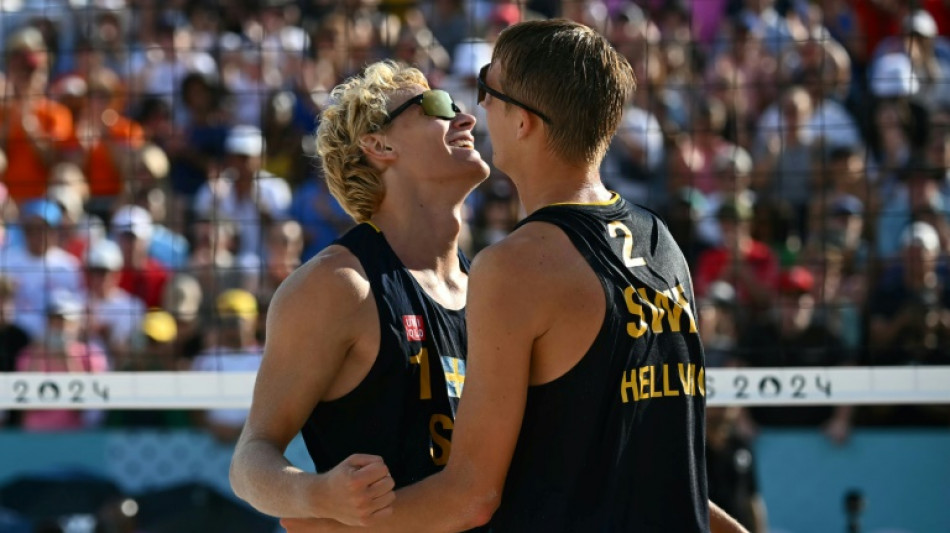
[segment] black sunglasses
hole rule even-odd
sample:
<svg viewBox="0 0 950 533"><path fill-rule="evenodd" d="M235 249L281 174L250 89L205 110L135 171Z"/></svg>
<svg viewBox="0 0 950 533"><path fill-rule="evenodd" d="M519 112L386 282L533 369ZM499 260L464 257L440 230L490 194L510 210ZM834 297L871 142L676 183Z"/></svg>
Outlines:
<svg viewBox="0 0 950 533"><path fill-rule="evenodd" d="M486 93L500 100L519 107L538 116L546 123L550 124L551 120L546 115L531 107L488 86L486 81L487 71L491 64L487 64L481 68L477 79L478 89L478 104L483 101Z"/></svg>
<svg viewBox="0 0 950 533"><path fill-rule="evenodd" d="M400 114L413 105L420 104L425 115L447 120L452 120L461 112L460 108L455 104L451 97L447 92L440 90L427 90L411 98L389 113L386 119L383 123L383 126L388 125Z"/></svg>

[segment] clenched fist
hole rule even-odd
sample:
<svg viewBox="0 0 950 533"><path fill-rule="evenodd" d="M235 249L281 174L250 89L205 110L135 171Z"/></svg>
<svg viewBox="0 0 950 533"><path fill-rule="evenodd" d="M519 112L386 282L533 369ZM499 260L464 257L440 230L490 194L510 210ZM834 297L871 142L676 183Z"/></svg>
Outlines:
<svg viewBox="0 0 950 533"><path fill-rule="evenodd" d="M314 506L321 510L314 515L330 518L347 525L360 526L371 525L374 519L391 514L391 505L395 498L394 481L381 457L355 453L322 476L322 486L311 496Z"/></svg>

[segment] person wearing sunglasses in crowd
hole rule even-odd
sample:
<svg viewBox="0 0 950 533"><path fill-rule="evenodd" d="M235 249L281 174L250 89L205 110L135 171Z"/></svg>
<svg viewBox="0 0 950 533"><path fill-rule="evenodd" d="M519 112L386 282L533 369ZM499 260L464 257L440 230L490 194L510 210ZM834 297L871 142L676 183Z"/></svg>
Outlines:
<svg viewBox="0 0 950 533"><path fill-rule="evenodd" d="M449 457L454 416L465 375L465 304L468 262L459 250L462 203L470 192L488 176L489 168L473 146L474 117L461 112L447 92L431 89L420 70L381 60L334 88L317 130L317 150L330 191L358 224L282 282L269 309L263 360L255 384L250 413L235 450L230 475L234 492L263 513L281 517L322 517L353 525L367 525L389 512L394 490L439 471ZM306 473L288 462L282 454L299 430L318 472Z"/></svg>
<svg viewBox="0 0 950 533"><path fill-rule="evenodd" d="M686 261L663 222L649 210L629 204L603 186L597 169L636 83L630 65L599 34L584 25L562 19L519 23L500 33L490 62L479 78L495 165L513 179L528 215L506 239L480 252L473 262L467 304L469 339L467 380L454 431L451 456L444 470L396 493L391 515L374 524L373 531L449 532L489 524L491 532L744 532L744 528L708 502L704 450L705 383L703 350L696 326L692 285ZM290 532L336 530L341 526L327 521L281 520Z"/></svg>

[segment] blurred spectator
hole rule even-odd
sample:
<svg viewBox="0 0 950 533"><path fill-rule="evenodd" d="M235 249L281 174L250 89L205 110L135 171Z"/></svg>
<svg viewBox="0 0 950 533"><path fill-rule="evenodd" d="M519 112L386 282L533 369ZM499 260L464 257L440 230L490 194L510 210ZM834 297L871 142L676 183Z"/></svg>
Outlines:
<svg viewBox="0 0 950 533"><path fill-rule="evenodd" d="M950 104L932 109L929 116L925 149L925 157L929 165L935 169L936 184L944 206L950 208Z"/></svg>
<svg viewBox="0 0 950 533"><path fill-rule="evenodd" d="M311 132L300 129L294 122L298 96L290 91L280 91L274 93L268 98L263 110L263 135L265 151L262 169L275 175L285 177L291 187L299 186L313 171L312 160L305 156L304 143Z"/></svg>
<svg viewBox="0 0 950 533"><path fill-rule="evenodd" d="M794 208L795 228L803 228L806 204L812 196L814 175L813 154L815 147L815 139L808 127L814 112L814 103L807 91L800 87L794 87L785 92L780 101L780 117L776 129L760 120L756 146L753 150L753 157L755 161L755 176L759 182L757 186L764 193L789 203Z"/></svg>
<svg viewBox="0 0 950 533"><path fill-rule="evenodd" d="M905 229L901 237L901 261L883 273L881 282L870 301L871 324L870 329L871 363L881 365L930 364L950 364L950 276L945 259L941 254L939 234L934 227L924 222L915 222Z"/></svg>
<svg viewBox="0 0 950 533"><path fill-rule="evenodd" d="M770 49L766 42L767 37L765 26L757 22L754 17L739 15L733 17L723 29L721 49L711 57L704 76L708 83L714 83L720 79L727 80L735 89L735 98L744 102L752 116L756 117L772 99L778 88L774 82L777 70L776 54L779 48ZM782 20L771 8L767 6L768 18L775 21ZM749 3L771 4L770 0L749 0Z"/></svg>
<svg viewBox="0 0 950 533"><path fill-rule="evenodd" d="M784 267L796 264L802 247L802 236L797 226L798 221L793 207L783 199L772 197L758 197L752 209L752 219L750 223L750 234L753 239L765 243L777 258L780 265Z"/></svg>
<svg viewBox="0 0 950 533"><path fill-rule="evenodd" d="M925 221L938 231L938 248L950 253L950 206L944 205L944 200L940 188L944 179L945 169L931 167L929 162L918 156L909 160L900 173L901 180L886 198L882 207L877 228L877 252L884 259L896 258L903 246L901 236L909 225L916 220Z"/></svg>
<svg viewBox="0 0 950 533"><path fill-rule="evenodd" d="M265 258L259 266L244 269L244 288L256 296L257 301L266 309L278 287L301 263L301 255L303 248L303 233L301 225L293 220L285 220L274 223L269 229L265 243L266 251Z"/></svg>
<svg viewBox="0 0 950 533"><path fill-rule="evenodd" d="M0 146L5 152L8 160L3 179L11 197L20 202L40 197L45 193L47 180L50 170L60 157L58 151L69 137L72 126L71 114L67 108L45 96L50 66L50 55L42 34L35 27L25 27L12 34L5 44L6 82L2 90L3 96L0 109L0 123L5 124L0 130Z"/></svg>
<svg viewBox="0 0 950 533"><path fill-rule="evenodd" d="M864 343L864 309L867 302L866 298L868 275L867 269L855 264L845 252L838 248L831 246L817 252L811 257L806 258L807 264L815 279L813 294L817 307L816 320L824 324L835 336L839 338L844 349L853 354L860 353ZM848 218L857 218L850 214ZM860 358L855 354L855 361Z"/></svg>
<svg viewBox="0 0 950 533"><path fill-rule="evenodd" d="M204 340L201 329L203 324L200 312L202 307L203 297L202 287L194 276L184 273L179 273L174 276L166 286L162 302L162 308L168 311L175 319L176 327L175 352L178 356L177 369L181 370L190 368L192 359L203 349Z"/></svg>
<svg viewBox="0 0 950 533"><path fill-rule="evenodd" d="M15 306L14 302L15 288L13 280L5 274L0 274L0 373L15 371L17 359L22 351L32 342L27 332L13 322L15 315ZM0 410L0 426L7 425L13 427L18 426L23 411L16 410L4 411Z"/></svg>
<svg viewBox="0 0 950 533"><path fill-rule="evenodd" d="M117 368L124 369L131 341L141 322L145 311L145 306L141 300L131 295L119 286L124 264L122 252L117 244L105 238L101 238L91 246L85 259L86 275L86 295L88 310L86 330L89 341L100 347L108 353L116 363Z"/></svg>
<svg viewBox="0 0 950 533"><path fill-rule="evenodd" d="M116 202L116 208L133 202L154 189L167 189L167 178L170 171L170 162L164 150L157 145L148 142L134 151L122 179L123 187L122 193Z"/></svg>
<svg viewBox="0 0 950 533"><path fill-rule="evenodd" d="M122 358L116 361L115 369L121 371L173 371L180 370L177 354L177 343L178 333L175 319L166 311L154 309L138 316L139 322L132 333L129 344ZM106 425L111 427L134 428L140 427L157 428L166 428L185 427L190 425L190 415L188 411L167 409L161 410L137 409L135 410L110 410L107 416Z"/></svg>
<svg viewBox="0 0 950 533"><path fill-rule="evenodd" d="M58 289L43 295L49 299L46 306L48 312L45 338L39 338L22 352L17 361L17 372L104 372L109 370L109 363L105 354L95 346L80 341L82 324L83 302L72 293ZM101 412L86 410L29 410L22 415L22 428L31 431L51 431L74 430L92 426L99 420Z"/></svg>
<svg viewBox="0 0 950 533"><path fill-rule="evenodd" d="M122 250L123 266L120 287L131 295L141 299L148 308L160 306L164 287L170 275L167 268L149 255L149 251L153 233L153 221L150 214L144 208L134 205L127 205L119 208L113 216L111 224L111 234Z"/></svg>
<svg viewBox="0 0 950 533"><path fill-rule="evenodd" d="M34 340L43 338L46 324L45 296L58 289L63 289L73 294L80 292L82 287L80 261L59 247L59 227L63 216L58 204L45 200L35 200L23 205L20 216L25 245L14 249L1 258L0 266L16 283L16 324L26 330Z"/></svg>
<svg viewBox="0 0 950 533"><path fill-rule="evenodd" d="M910 159L915 147L915 132L917 131L920 111L907 100L905 95L916 91L917 84L907 66L906 71L902 68L883 74L889 77L896 76L906 76L908 87L894 88L895 94L882 93L872 111L869 140L871 144L874 161L880 176L878 180L882 196L886 197L897 175ZM887 78L879 78L871 81L873 91L878 80L884 83ZM877 89L891 91L891 87ZM906 85L898 80L900 85Z"/></svg>
<svg viewBox="0 0 950 533"><path fill-rule="evenodd" d="M324 179L318 176L312 176L295 190L289 212L290 216L301 224L304 234L304 247L301 259L305 261L311 258L345 232L354 222L345 212L334 197L330 194Z"/></svg>
<svg viewBox="0 0 950 533"><path fill-rule="evenodd" d="M936 229L923 222L916 222L907 228L902 236L902 261L883 274L881 282L870 301L870 365L950 365L950 277L945 256L940 256L939 239ZM874 424L946 427L950 412L946 405L930 405L912 406L890 405L864 408L861 420L865 423Z"/></svg>
<svg viewBox="0 0 950 533"><path fill-rule="evenodd" d="M239 239L238 256L246 256L254 261L263 257L262 237L272 222L287 218L287 212L290 207L292 194L285 180L262 169L263 139L260 129L250 126L236 126L229 132L225 145L228 156L228 166L221 174L208 181L198 192L195 198L194 210L199 216L232 221L237 227Z"/></svg>
<svg viewBox="0 0 950 533"><path fill-rule="evenodd" d="M141 319L132 339L132 351L124 361L124 369L132 371L172 371L179 370L177 358L176 343L178 332L176 320L171 314L164 310L154 309L140 315Z"/></svg>
<svg viewBox="0 0 950 533"><path fill-rule="evenodd" d="M80 167L73 163L65 162L55 166L50 177L49 187L47 191L47 198L58 206L62 213L59 229L61 247L76 258L83 258L89 242L103 236L105 232L101 219L86 212L85 207L89 194L85 177Z"/></svg>
<svg viewBox="0 0 950 533"><path fill-rule="evenodd" d="M132 153L144 143L144 134L140 125L120 114L120 100L121 82L114 72L102 68L89 73L89 97L74 125L70 143L78 153L75 159L82 166L88 182L91 199L90 211L103 216L108 211L123 188L124 169L128 167Z"/></svg>
<svg viewBox="0 0 950 533"><path fill-rule="evenodd" d="M819 168L814 192L816 197L809 204L807 236L813 236L817 227L816 222L820 220L840 198L850 198L846 202L859 203L868 222L872 222L879 211L881 199L876 184L871 182L866 159L866 151L852 146L838 146L826 151L824 155L815 153L816 161Z"/></svg>
<svg viewBox="0 0 950 533"><path fill-rule="evenodd" d="M699 190L705 195L718 192L718 182L715 175L717 158L721 155L732 153L736 147L727 141L722 135L725 126L726 116L725 106L717 100L711 99L706 99L696 104L695 114L690 131L685 141L680 143L680 149L684 152L683 156L691 172L691 181L688 185Z"/></svg>
<svg viewBox="0 0 950 533"><path fill-rule="evenodd" d="M753 239L750 232L751 207L743 201L730 200L723 203L716 215L722 232L722 242L716 247L706 250L699 256L694 273L696 296L703 298L713 281L726 281L736 288L739 302L743 305L762 307L771 301L779 272L779 262L773 251L763 242Z"/></svg>
<svg viewBox="0 0 950 533"><path fill-rule="evenodd" d="M167 137L155 141L165 150L171 162L170 178L171 190L189 201L212 174L219 172L220 160L224 154L224 145L229 129L228 119L222 107L223 97L222 90L215 76L204 73L193 72L185 76L180 85L181 106L186 112L186 116L176 121L180 128L172 130ZM156 118L158 128L167 128L171 124L165 124L163 120L173 120L173 116L164 117L160 113Z"/></svg>
<svg viewBox="0 0 950 533"><path fill-rule="evenodd" d="M217 319L210 336L209 346L193 360L192 370L199 371L234 372L239 371L257 371L260 365L262 356L262 348L256 340L258 320L258 306L255 297L247 291L234 289L222 293L216 300ZM240 409L218 409L205 412L199 414L199 424L210 432L214 437L223 442L233 443L241 432L248 411Z"/></svg>
<svg viewBox="0 0 950 533"><path fill-rule="evenodd" d="M699 313L699 333L704 346L707 367L735 366L737 362L737 352L739 333L742 325L734 287L725 281L716 281L709 286L706 296L697 302Z"/></svg>
<svg viewBox="0 0 950 533"><path fill-rule="evenodd" d="M688 263L692 266L696 266L696 260L708 247L701 237L699 225L711 218L715 219L716 210L710 214L706 199L702 193L695 189L688 187L682 187L673 194L666 207L664 219L674 239L678 244ZM713 223L718 230L718 220L714 220Z"/></svg>
<svg viewBox="0 0 950 533"><path fill-rule="evenodd" d="M787 83L805 88L814 107L806 125L807 133L821 150L815 155L822 155L831 150L842 147L858 150L864 144L857 121L845 106L851 79L851 62L841 46L824 35L812 35L809 39L801 43L790 52L797 55L794 61L787 60L796 67L787 75ZM759 133L767 135L771 132L780 130L781 117L781 104L777 103L765 110L759 120Z"/></svg>
<svg viewBox="0 0 950 533"><path fill-rule="evenodd" d="M489 194L484 200L472 225L472 247L475 252L498 242L508 234L518 221L518 206L513 202L511 197Z"/></svg>
<svg viewBox="0 0 950 533"><path fill-rule="evenodd" d="M15 282L12 278L4 274L0 274L0 372L14 371L17 357L22 350L30 344L30 338L27 332L13 322L15 318L15 304L14 300L16 291Z"/></svg>
<svg viewBox="0 0 950 533"><path fill-rule="evenodd" d="M929 107L942 103L950 103L950 42L946 37L938 35L936 20L927 10L917 8L907 13L902 19L899 35L895 35L882 40L874 49L870 68L874 69L883 56L890 54L902 54L908 59L913 71L913 75L920 86L917 97Z"/></svg>
<svg viewBox="0 0 950 533"><path fill-rule="evenodd" d="M760 492L753 442L738 430L738 422L742 409L736 406L729 407L706 407L706 454L709 494L709 498L752 533L766 533L768 529L765 502Z"/></svg>
<svg viewBox="0 0 950 533"><path fill-rule="evenodd" d="M601 173L606 184L630 202L645 203L651 200L651 189L664 157L664 143L663 132L655 115L631 102L625 109L618 131L611 143L602 163Z"/></svg>
<svg viewBox="0 0 950 533"><path fill-rule="evenodd" d="M732 146L717 152L711 164L711 170L714 181L713 190L704 196L705 202L702 210L698 213L698 221L697 228L699 237L705 245L715 246L722 244L722 234L716 214L721 206L728 202L736 202L751 206L755 204L756 194L751 190L753 165L751 158L746 150L737 146Z"/></svg>
<svg viewBox="0 0 950 533"><path fill-rule="evenodd" d="M146 211L152 220L152 234L148 249L148 255L169 270L178 270L184 268L187 264L189 253L189 244L184 236L170 229L165 223L168 215L167 196L166 189L156 187L149 190L140 192L133 203Z"/></svg>
<svg viewBox="0 0 950 533"><path fill-rule="evenodd" d="M852 272L862 272L867 270L871 255L870 245L866 237L866 212L860 200L851 195L841 195L834 199L824 213L816 213L812 220L812 228L802 256L810 258L823 255L828 249L837 251L845 269Z"/></svg>
<svg viewBox="0 0 950 533"><path fill-rule="evenodd" d="M854 363L854 356L843 349L841 339L824 324L814 319L817 307L813 294L815 280L810 270L796 265L782 273L779 280L779 298L774 312L751 322L740 340L739 360L746 365L754 367L818 367L837 366ZM744 418L746 430L756 434L758 426L770 426L823 427L829 439L840 444L849 437L851 425L852 405L808 407L755 407L748 409L749 417Z"/></svg>
<svg viewBox="0 0 950 533"><path fill-rule="evenodd" d="M237 245L236 231L234 223L226 219L212 219L200 218L193 224L193 251L189 259L188 270L198 281L204 293L201 312L204 317L211 317L215 300L219 294L229 289L241 288L245 282L244 275L245 269L252 269L256 267L253 261L239 262L235 253Z"/></svg>
<svg viewBox="0 0 950 533"><path fill-rule="evenodd" d="M436 0L432 2L425 2L422 7L426 10L426 19L436 41L447 50L452 53L451 61L455 62L462 61L457 52L457 46L472 33L474 22L468 18L464 0Z"/></svg>
<svg viewBox="0 0 950 533"><path fill-rule="evenodd" d="M152 218L153 228L148 254L171 270L180 270L187 265L189 254L189 244L181 232L185 225L183 210L176 207L175 197L168 184L169 160L162 149L152 144L147 144L131 154L125 178L125 188L113 207L117 209L124 205L134 204L145 209Z"/></svg>
<svg viewBox="0 0 950 533"><path fill-rule="evenodd" d="M180 86L187 75L191 73L199 73L206 76L217 76L217 64L209 54L194 50L191 30L184 28L177 29L166 20L159 20L156 25L155 42L146 44L150 45L144 56L144 61L129 79L130 92L134 95L158 95L170 100Z"/></svg>

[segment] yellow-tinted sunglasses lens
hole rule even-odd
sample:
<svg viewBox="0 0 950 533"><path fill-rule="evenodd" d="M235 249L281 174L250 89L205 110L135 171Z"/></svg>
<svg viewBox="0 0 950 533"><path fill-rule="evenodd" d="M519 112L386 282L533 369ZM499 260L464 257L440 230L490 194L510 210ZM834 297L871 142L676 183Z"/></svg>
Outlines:
<svg viewBox="0 0 950 533"><path fill-rule="evenodd" d="M423 93L420 104L425 114L429 116L450 120L456 117L460 110L447 92L440 90L430 90Z"/></svg>

